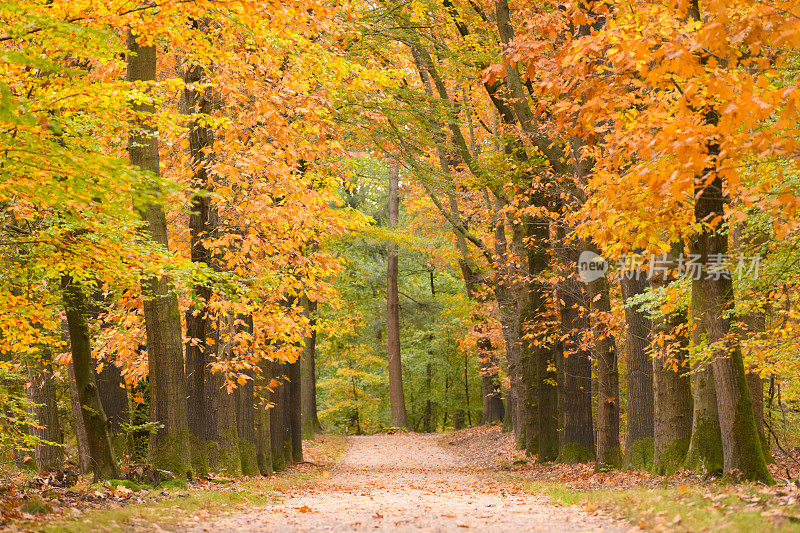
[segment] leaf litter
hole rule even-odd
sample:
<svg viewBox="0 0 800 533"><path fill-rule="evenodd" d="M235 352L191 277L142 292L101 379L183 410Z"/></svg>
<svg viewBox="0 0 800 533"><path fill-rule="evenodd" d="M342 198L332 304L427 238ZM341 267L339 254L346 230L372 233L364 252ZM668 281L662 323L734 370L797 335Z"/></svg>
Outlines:
<svg viewBox="0 0 800 533"><path fill-rule="evenodd" d="M339 462L325 469L330 474L309 485L287 490L281 502L247 510L214 520L204 519L188 530L193 532L262 531L286 532L349 531L462 531L469 528L478 531L545 531L578 532L601 531L620 532L630 530L629 525L608 517L594 516L578 507L559 507L551 504L545 497L507 485L482 474L501 463L517 456L515 452L494 448L500 454L494 458L484 449L495 438L506 439L506 435L488 436L488 442L471 442L472 453L468 458L461 448L456 454L443 438L460 438L460 434L440 435L397 433L354 437L349 438L347 452Z"/></svg>

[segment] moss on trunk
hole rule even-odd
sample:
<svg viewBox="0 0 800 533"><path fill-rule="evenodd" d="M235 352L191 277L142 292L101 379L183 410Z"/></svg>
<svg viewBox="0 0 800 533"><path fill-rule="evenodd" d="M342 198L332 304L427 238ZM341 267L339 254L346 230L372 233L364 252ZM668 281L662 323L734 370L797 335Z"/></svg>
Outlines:
<svg viewBox="0 0 800 533"><path fill-rule="evenodd" d="M567 443L561 447L559 456L556 462L567 464L583 463L593 461L595 458L594 450L588 447L572 442L574 443Z"/></svg>
<svg viewBox="0 0 800 533"><path fill-rule="evenodd" d="M151 442L149 462L153 467L171 472L176 475L183 477L187 477L191 475L191 471L186 462L186 444L189 438L187 430L180 434L172 436L167 436L156 443Z"/></svg>
<svg viewBox="0 0 800 533"><path fill-rule="evenodd" d="M190 457L193 474L198 477L204 477L208 475L209 471L208 457L207 448L205 440L191 435L189 439Z"/></svg>
<svg viewBox="0 0 800 533"><path fill-rule="evenodd" d="M258 466L256 454L256 445L244 439L239 439L240 465L241 474L245 476L253 476L259 474L260 470Z"/></svg>
<svg viewBox="0 0 800 533"><path fill-rule="evenodd" d="M723 469L723 453L718 420L707 419L695 413L691 442L684 463L684 468L691 470L701 470L712 473L721 473Z"/></svg>
<svg viewBox="0 0 800 533"><path fill-rule="evenodd" d="M660 475L669 475L681 468L685 459L690 439L688 438L680 438L662 447L659 456L659 460L653 466L653 473Z"/></svg>
<svg viewBox="0 0 800 533"><path fill-rule="evenodd" d="M628 470L648 470L652 468L654 456L654 441L652 437L630 442L623 461L623 469Z"/></svg>

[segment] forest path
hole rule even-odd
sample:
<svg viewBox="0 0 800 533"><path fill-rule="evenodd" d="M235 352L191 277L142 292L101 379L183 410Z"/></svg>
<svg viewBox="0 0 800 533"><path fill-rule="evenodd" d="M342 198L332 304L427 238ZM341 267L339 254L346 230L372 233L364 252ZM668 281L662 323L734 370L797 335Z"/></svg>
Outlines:
<svg viewBox="0 0 800 533"><path fill-rule="evenodd" d="M619 522L590 515L577 508L555 507L544 497L512 490L501 484L477 476L479 472L460 465L461 460L441 446L437 435L399 434L350 437L345 455L330 471L328 476L311 485L284 492L282 502L207 521L190 531L272 531L276 532L367 531L555 531L559 532L622 531L629 529Z"/></svg>

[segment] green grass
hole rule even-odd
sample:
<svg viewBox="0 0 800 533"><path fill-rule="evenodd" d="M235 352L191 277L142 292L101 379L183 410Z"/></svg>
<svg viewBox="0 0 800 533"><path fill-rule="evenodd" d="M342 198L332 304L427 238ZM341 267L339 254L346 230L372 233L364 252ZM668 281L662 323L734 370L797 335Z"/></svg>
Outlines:
<svg viewBox="0 0 800 533"><path fill-rule="evenodd" d="M800 510L788 500L777 495L758 490L753 486L719 484L702 486L686 486L654 489L634 488L583 490L573 489L558 483L548 482L524 483L526 490L547 494L557 505L578 505L589 511L599 511L627 520L643 529L653 529L659 531L775 531L800 532Z"/></svg>

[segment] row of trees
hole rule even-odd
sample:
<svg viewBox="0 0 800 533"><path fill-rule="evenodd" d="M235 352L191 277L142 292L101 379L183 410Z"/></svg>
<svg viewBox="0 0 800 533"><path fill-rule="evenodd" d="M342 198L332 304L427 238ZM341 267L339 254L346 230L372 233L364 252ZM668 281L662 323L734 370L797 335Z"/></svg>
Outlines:
<svg viewBox="0 0 800 533"><path fill-rule="evenodd" d="M320 415L326 430L356 433L368 433L391 427L405 427L413 431L429 432L450 427L459 428L479 423L481 419L481 380L475 346L469 335L475 309L466 296L457 263L457 253L451 245L452 235L409 188L408 177L375 158L359 158L351 161L352 173L342 192L347 204L371 218L371 225L338 241L334 251L346 262L335 284L340 293L341 306L321 303L319 317L324 332L318 343L318 387ZM392 201L397 201L397 219L390 221L389 207ZM403 395L391 395L391 379L402 388ZM393 369L389 364L389 349L395 350L393 360L402 363ZM407 423L393 418L401 409L405 410ZM395 176L398 181L397 198L389 181ZM395 268L390 262L390 252L398 260ZM393 329L394 338L388 336L390 324Z"/></svg>
<svg viewBox="0 0 800 533"><path fill-rule="evenodd" d="M267 473L302 459L302 428L312 435L316 428L313 364L302 364L313 361L312 308L335 293L329 282L341 266L321 245L361 222L336 202L336 170L329 157L340 151L332 114L336 91L346 90L349 82L335 50L346 15L330 5L314 3L206 2L118 2L17 2L0 7L3 24L0 128L3 252L2 297L6 303L0 324L2 351L3 444L19 449L32 444L40 470L62 465L64 433L59 424L57 390L68 382L81 464L99 479L120 477L120 454L140 455L141 434L147 435L146 458L153 466L182 476L220 470L230 475ZM23 387L29 401L18 398Z"/></svg>
<svg viewBox="0 0 800 533"><path fill-rule="evenodd" d="M427 195L429 208L452 227L468 294L478 303L494 300L502 328L507 417L520 445L541 461L596 461L598 469L646 466L667 473L686 465L771 483L760 377L794 358L796 306L795 254L786 246L796 238L797 123L797 69L800 17L791 2L634 2L624 6L592 1L529 4L445 1L404 4L384 2L365 16L356 52L366 65L396 57L407 67L386 94L371 94L364 113L373 121L359 141L370 142L414 177L410 187ZM609 277L580 277L579 265L602 255L626 270L618 282ZM620 437L621 406L617 351L624 345L627 372L627 430L624 457ZM483 375L490 391L497 378L490 363ZM488 333L480 345L493 354ZM753 264L763 265L759 276L753 275ZM625 328L616 325L623 308Z"/></svg>
<svg viewBox="0 0 800 533"><path fill-rule="evenodd" d="M762 375L775 387L798 382L796 269L800 15L792 0L672 1L612 5L598 0L517 5L507 0L383 2L362 6L310 2L200 1L190 2L18 2L1 8L0 150L3 154L0 203L4 241L0 282L0 399L6 428L0 444L34 443L43 466L60 462L56 389L66 380L70 385L76 433L97 478L118 476L112 432L147 432L150 462L179 474L211 470L264 474L290 460L301 460L301 435L313 433L314 380L315 331L326 329L322 412L338 414L370 403L376 345L387 346L392 425L434 428L433 376L444 377L444 395L455 387L464 354L479 353L483 422L503 419L521 447L542 461L596 461L598 468L644 467L667 473L684 465L770 482ZM387 238L348 204L354 182L345 162L366 154L392 168L387 227L399 223L398 191L423 232L445 223L453 246L439 251L440 231L423 256L442 265L451 302L436 294L431 265L431 313L415 311L426 323L412 345L432 356L416 358L414 393L427 386L424 416L412 400L410 418L401 379L399 306L402 258L414 244L403 231L394 231L387 253L387 343L358 321L358 291L334 281L343 268L351 286L361 250L338 238L346 234ZM624 272L618 279L594 275L606 260ZM450 274L457 263L468 305L459 300ZM626 403L621 402L618 353L624 348ZM458 312L446 335L430 330ZM442 401L452 417L472 410ZM620 437L622 412L627 413L624 453ZM325 322L312 328L317 303ZM469 362L463 364L463 384L469 386Z"/></svg>

